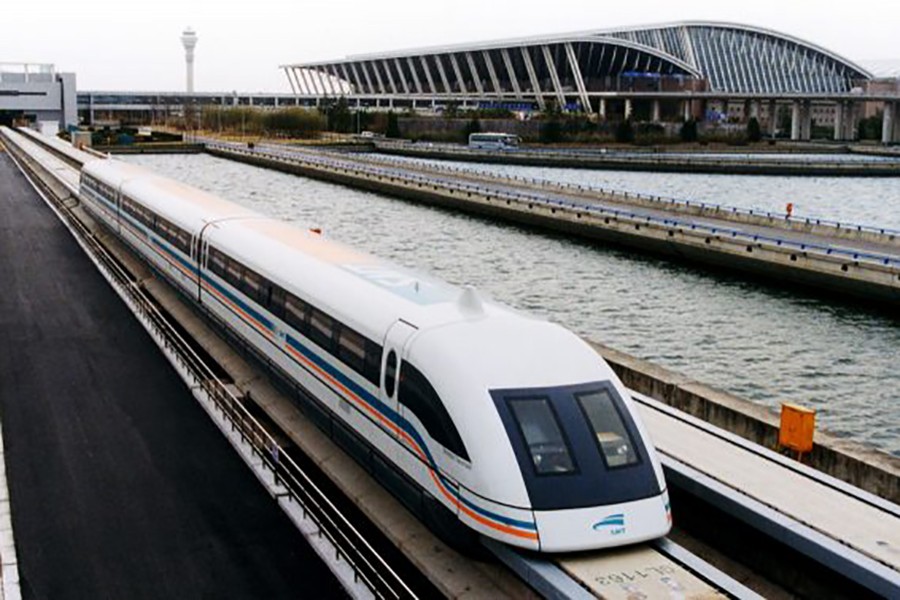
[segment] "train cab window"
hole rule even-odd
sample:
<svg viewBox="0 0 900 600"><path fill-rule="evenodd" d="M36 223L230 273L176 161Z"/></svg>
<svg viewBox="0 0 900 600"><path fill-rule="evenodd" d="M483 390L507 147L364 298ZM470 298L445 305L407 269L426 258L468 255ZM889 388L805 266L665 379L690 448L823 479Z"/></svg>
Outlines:
<svg viewBox="0 0 900 600"><path fill-rule="evenodd" d="M458 456L470 460L458 431L440 397L422 373L409 362L404 362L400 370L400 377L398 395L399 403L407 407L419 420L433 439Z"/></svg>
<svg viewBox="0 0 900 600"><path fill-rule="evenodd" d="M534 468L538 475L558 475L574 473L576 469L568 443L563 433L556 415L547 397L535 397L533 398L512 398L507 400L510 411L514 417L531 457Z"/></svg>
<svg viewBox="0 0 900 600"><path fill-rule="evenodd" d="M606 465L610 469L629 466L639 462L639 457L636 451L634 442L624 423L620 410L609 390L605 389L580 393L575 395L580 406L591 427L596 442Z"/></svg>
<svg viewBox="0 0 900 600"><path fill-rule="evenodd" d="M396 354L393 350L389 352L386 360L385 373L385 381L384 385L386 394L389 398L393 397L395 389L395 384L397 365L397 358Z"/></svg>

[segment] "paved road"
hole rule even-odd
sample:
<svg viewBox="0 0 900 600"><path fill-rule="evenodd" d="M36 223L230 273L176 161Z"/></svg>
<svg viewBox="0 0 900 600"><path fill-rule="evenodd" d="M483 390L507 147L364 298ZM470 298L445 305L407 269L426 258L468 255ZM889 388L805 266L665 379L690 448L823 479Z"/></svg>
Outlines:
<svg viewBox="0 0 900 600"><path fill-rule="evenodd" d="M236 598L343 597L339 584L251 474L191 396L150 339L49 210L33 192L5 153L0 152L0 401L13 519L25 598Z"/></svg>

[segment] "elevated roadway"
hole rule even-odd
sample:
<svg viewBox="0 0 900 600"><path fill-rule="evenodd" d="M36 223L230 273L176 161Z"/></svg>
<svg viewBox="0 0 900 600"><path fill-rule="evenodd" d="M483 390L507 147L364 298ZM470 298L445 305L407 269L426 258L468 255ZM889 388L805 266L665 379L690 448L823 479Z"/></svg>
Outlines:
<svg viewBox="0 0 900 600"><path fill-rule="evenodd" d="M628 171L761 175L852 177L900 177L900 160L839 160L834 156L823 159L778 156L768 152L753 156L730 153L723 155L695 153L610 151L606 152L554 149L532 149L484 150L449 144L416 144L386 140L377 140L374 145L378 151L386 154L442 160L527 166Z"/></svg>

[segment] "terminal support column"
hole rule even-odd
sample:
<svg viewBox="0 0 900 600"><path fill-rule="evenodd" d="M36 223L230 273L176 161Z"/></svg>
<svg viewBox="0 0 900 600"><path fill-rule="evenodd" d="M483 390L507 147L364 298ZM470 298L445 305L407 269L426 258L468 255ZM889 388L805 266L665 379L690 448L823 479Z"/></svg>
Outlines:
<svg viewBox="0 0 900 600"><path fill-rule="evenodd" d="M769 136L773 139L776 137L777 133L778 122L777 101L771 99L768 103L768 107L767 111Z"/></svg>
<svg viewBox="0 0 900 600"><path fill-rule="evenodd" d="M655 98L652 102L652 110L651 121L654 123L659 123L661 120L661 101Z"/></svg>
<svg viewBox="0 0 900 600"><path fill-rule="evenodd" d="M605 121L607 117L607 104L605 98L600 98L599 101L598 111L598 115L600 120Z"/></svg>
<svg viewBox="0 0 900 600"><path fill-rule="evenodd" d="M893 140L894 128L894 123L896 116L896 103L892 102L886 101L884 105L883 115L882 142L884 144L890 144Z"/></svg>
<svg viewBox="0 0 900 600"><path fill-rule="evenodd" d="M792 103L791 135L791 140L796 141L800 139L801 131L801 104L799 100L794 100Z"/></svg>
<svg viewBox="0 0 900 600"><path fill-rule="evenodd" d="M802 104L802 108L801 139L807 141L812 138L811 132L812 122L812 105L811 101L804 101Z"/></svg>
<svg viewBox="0 0 900 600"><path fill-rule="evenodd" d="M692 119L693 115L692 106L692 100L684 100L682 103L682 113L683 121L687 122Z"/></svg>
<svg viewBox="0 0 900 600"><path fill-rule="evenodd" d="M834 118L834 125L833 123L834 132L833 137L834 141L842 141L845 127L844 121L845 117L845 104L842 100L835 103Z"/></svg>
<svg viewBox="0 0 900 600"><path fill-rule="evenodd" d="M624 120L630 119L633 111L632 101L629 97L625 99L624 114Z"/></svg>

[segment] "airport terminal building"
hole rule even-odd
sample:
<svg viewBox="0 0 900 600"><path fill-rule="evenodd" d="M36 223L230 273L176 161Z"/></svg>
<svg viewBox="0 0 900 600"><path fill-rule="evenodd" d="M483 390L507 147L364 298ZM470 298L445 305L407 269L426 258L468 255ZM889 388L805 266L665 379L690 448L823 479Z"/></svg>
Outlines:
<svg viewBox="0 0 900 600"><path fill-rule="evenodd" d="M383 106L383 99L473 103L495 102L505 106L520 105L543 109L549 102L573 111L602 112L601 99L617 92L704 92L731 97L743 95L816 95L845 94L865 86L873 75L862 67L822 47L779 32L735 23L686 22L574 33L349 57L341 60L283 65L294 92L301 96L354 96Z"/></svg>

